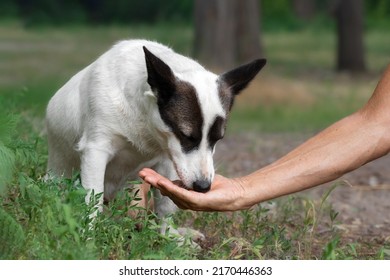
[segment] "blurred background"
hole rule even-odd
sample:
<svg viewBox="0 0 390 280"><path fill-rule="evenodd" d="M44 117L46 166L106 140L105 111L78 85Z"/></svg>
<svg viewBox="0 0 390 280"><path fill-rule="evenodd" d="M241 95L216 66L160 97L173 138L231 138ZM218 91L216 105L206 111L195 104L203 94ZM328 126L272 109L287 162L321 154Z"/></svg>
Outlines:
<svg viewBox="0 0 390 280"><path fill-rule="evenodd" d="M131 0L56 0L1 0L0 5L0 94L4 96L24 96L19 101L29 108L34 107L43 114L45 105L52 94L74 74L94 60L119 39L144 38L161 42L186 55L193 57L213 70L220 72L258 57L268 58L267 66L248 90L239 98L237 108L233 115L232 128L250 127L268 130L317 129L359 107L371 93L381 72L390 60L390 37L388 33L390 26L390 2L385 0L326 0L277 0L271 1L247 0L243 1L227 0L172 0L168 1L148 0L139 1Z"/></svg>

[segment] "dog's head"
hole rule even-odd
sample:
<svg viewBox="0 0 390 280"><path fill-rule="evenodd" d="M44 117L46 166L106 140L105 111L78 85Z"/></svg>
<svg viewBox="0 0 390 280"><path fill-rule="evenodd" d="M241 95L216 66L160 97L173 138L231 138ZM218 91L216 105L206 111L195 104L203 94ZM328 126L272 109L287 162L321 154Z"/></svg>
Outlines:
<svg viewBox="0 0 390 280"><path fill-rule="evenodd" d="M167 152L173 163L177 173L185 186L199 192L209 191L214 175L213 155L217 141L224 137L225 129L228 116L234 101L235 96L243 90L262 68L266 64L266 59L260 59L227 72L219 76L205 70L191 72L186 74L174 73L168 65L144 47L147 72L147 81L151 88L155 97L159 115L155 125L164 142Z"/></svg>

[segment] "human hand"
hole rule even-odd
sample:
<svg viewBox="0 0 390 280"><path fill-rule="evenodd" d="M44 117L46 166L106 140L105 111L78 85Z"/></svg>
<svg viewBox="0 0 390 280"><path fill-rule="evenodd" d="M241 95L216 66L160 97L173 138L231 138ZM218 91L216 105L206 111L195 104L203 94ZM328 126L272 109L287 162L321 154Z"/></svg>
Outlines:
<svg viewBox="0 0 390 280"><path fill-rule="evenodd" d="M245 181L241 178L230 179L220 175L216 175L210 189L207 193L201 193L185 189L181 187L176 183L169 180L151 169L145 168L139 172L139 176L146 182L150 184L154 187L160 190L163 195L170 197L173 202L181 209L189 209L199 211L230 211L248 209L251 205L247 205L244 203L247 192L245 185Z"/></svg>

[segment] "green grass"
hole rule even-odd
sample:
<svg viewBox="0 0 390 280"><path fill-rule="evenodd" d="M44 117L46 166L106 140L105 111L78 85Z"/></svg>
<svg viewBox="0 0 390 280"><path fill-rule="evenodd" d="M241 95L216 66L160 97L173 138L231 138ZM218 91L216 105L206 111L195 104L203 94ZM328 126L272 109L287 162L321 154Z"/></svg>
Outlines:
<svg viewBox="0 0 390 280"><path fill-rule="evenodd" d="M190 53L191 30L186 26L182 27L178 26L162 25L157 29L149 26L121 27L116 26L91 28L85 27L70 27L61 29L45 28L38 28L30 30L23 29L19 24L12 22L0 26L0 39L1 43L0 58L1 62L0 67L0 85L0 95L8 97L19 96L18 104L28 107L35 107L37 112L43 115L44 109L49 99L71 76L92 62L112 45L122 39L141 38L159 41L174 47L179 51L186 54Z"/></svg>
<svg viewBox="0 0 390 280"><path fill-rule="evenodd" d="M125 38L150 38L170 45L180 52L191 54L192 30L186 26L175 26L101 27L93 28L81 27L24 29L14 22L0 25L0 157L3 191L0 197L0 258L23 259L384 259L389 258L389 243L353 242L343 236L343 232L337 229L338 218L337 213L327 201L328 193L318 200L297 196L291 196L257 206L250 210L231 213L198 213L187 211L173 215L173 226L184 225L200 230L208 237L199 250L190 245L178 246L176 238L160 235L158 219L152 214L145 213L141 230L126 214L134 197L124 192L94 221L95 231L89 230L90 221L88 215L93 209L84 204L85 191L81 187L77 174L71 179L44 180L47 156L43 117L46 104L51 95L77 71L92 61L115 41ZM389 59L389 38L382 33L374 31L368 34L367 46L371 74L366 77L351 77L333 73L333 57L334 39L329 30L321 30L319 35L308 31L266 33L264 39L268 64L258 84L253 85L252 90L258 91L259 98L253 101L250 89L240 97L234 109L229 127L232 133L245 129L268 131L289 131L316 130L358 108L368 97L374 87L380 71Z"/></svg>
<svg viewBox="0 0 390 280"><path fill-rule="evenodd" d="M368 98L365 93L370 93L373 89L369 83L358 90L354 90L353 84L346 92L342 92L346 89L332 87L334 91L327 89L325 84L323 88L314 88L311 92L312 100L308 102L298 100L301 97L297 97L298 101L289 100L273 103L266 102L262 103L260 102L254 106L247 105L247 101L240 103L232 110L231 117L229 124L229 129L234 133L245 131L281 132L290 131L310 132L319 130L357 110L365 103ZM326 95L322 91L329 90L330 94Z"/></svg>

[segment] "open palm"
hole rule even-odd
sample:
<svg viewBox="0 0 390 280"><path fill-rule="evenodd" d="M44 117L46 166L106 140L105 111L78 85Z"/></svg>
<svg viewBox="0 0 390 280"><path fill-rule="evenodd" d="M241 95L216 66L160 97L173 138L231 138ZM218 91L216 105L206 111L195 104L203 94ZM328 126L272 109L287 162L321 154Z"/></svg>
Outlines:
<svg viewBox="0 0 390 280"><path fill-rule="evenodd" d="M199 211L231 211L248 208L241 204L240 202L245 195L245 189L242 185L242 181L238 179L232 179L224 177L220 175L216 175L210 190L206 193L201 193L185 189L179 186L151 169L146 168L141 170L139 174L142 179L156 188L160 190L162 194L170 197L177 206L182 209L189 209Z"/></svg>

